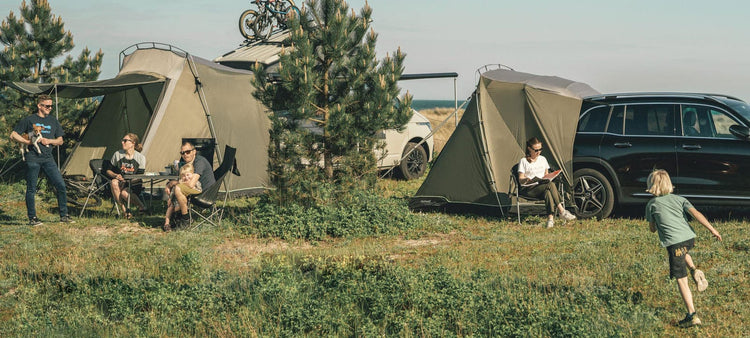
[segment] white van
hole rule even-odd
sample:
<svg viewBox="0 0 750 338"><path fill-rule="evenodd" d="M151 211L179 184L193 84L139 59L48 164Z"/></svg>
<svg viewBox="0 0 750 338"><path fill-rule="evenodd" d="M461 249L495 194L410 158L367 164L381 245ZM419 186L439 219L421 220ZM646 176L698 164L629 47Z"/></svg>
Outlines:
<svg viewBox="0 0 750 338"><path fill-rule="evenodd" d="M381 130L377 135L379 139L385 140L386 145L383 151L376 154L379 169L396 169L405 180L414 179L422 176L426 170L428 161L432 160L433 144L432 137L426 138L431 132L431 126L429 120L414 110L413 115L401 133L395 130ZM265 66L267 72L272 73L278 68L279 54L282 48L284 39L288 36L288 29L273 33L267 40L262 40L243 45L213 60L214 62L235 68L248 69L257 62ZM315 130L314 123L303 123L302 127ZM419 145L413 152L409 151Z"/></svg>
<svg viewBox="0 0 750 338"><path fill-rule="evenodd" d="M385 140L386 145L382 152L376 154L378 160L378 167L382 169L387 169L395 166L402 178L408 180L421 177L425 172L427 167L427 163L432 160L433 146L434 146L433 139L430 134L432 130L431 124L427 118L413 110L413 116L402 131L391 129L380 131L377 135L379 139Z"/></svg>

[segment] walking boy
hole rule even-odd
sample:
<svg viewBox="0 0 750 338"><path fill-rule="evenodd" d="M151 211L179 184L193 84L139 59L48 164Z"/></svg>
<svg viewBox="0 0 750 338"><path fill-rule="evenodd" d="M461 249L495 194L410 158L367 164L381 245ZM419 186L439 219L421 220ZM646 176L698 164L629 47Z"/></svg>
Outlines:
<svg viewBox="0 0 750 338"><path fill-rule="evenodd" d="M721 241L723 237L712 226L702 213L695 209L689 201L681 196L673 195L673 186L668 173L664 170L655 170L649 176L647 181L648 187L647 191L655 196L648 203L646 207L646 218L649 223L651 232L657 232L662 246L667 249L670 269L670 277L677 280L678 289L686 307L687 313L686 317L677 324L681 327L688 327L701 324L700 320L696 315L691 292L688 284L687 269L689 269L697 285L698 291L707 289L708 283L703 272L697 269L689 253L694 244L695 234L694 229L689 225L687 217L688 214L709 230L714 237Z"/></svg>

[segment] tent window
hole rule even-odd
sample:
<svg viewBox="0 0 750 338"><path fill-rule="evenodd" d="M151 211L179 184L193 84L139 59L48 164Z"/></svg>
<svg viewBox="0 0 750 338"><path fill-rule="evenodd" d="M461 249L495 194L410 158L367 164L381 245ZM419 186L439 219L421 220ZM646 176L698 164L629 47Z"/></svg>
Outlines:
<svg viewBox="0 0 750 338"><path fill-rule="evenodd" d="M600 106L586 111L580 120L578 130L580 132L598 132L596 133L604 132L606 126L610 108L609 106Z"/></svg>
<svg viewBox="0 0 750 338"><path fill-rule="evenodd" d="M215 145L216 143L214 139L210 138L182 138L182 142L190 142L196 149L199 155L200 155L207 159L209 163L213 164Z"/></svg>

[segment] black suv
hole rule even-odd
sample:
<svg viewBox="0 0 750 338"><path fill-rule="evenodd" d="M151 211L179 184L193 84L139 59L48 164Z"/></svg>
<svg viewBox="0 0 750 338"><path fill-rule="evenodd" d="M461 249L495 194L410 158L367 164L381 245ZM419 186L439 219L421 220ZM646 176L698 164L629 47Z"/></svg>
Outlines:
<svg viewBox="0 0 750 338"><path fill-rule="evenodd" d="M574 178L573 197L578 217L605 218L611 214L615 206L644 204L653 196L645 192L647 176L656 168L668 170L675 188L675 193L690 199L692 203L702 205L750 205L750 113L750 106L742 100L724 95L681 93L632 93L628 94L608 94L584 98L575 139L573 156Z"/></svg>

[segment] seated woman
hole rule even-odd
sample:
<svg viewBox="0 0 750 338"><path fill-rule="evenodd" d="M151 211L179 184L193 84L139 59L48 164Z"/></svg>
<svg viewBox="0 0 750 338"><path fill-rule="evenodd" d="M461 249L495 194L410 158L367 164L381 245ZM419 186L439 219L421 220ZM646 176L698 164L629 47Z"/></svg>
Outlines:
<svg viewBox="0 0 750 338"><path fill-rule="evenodd" d="M178 192L187 197L199 194L202 190L202 186L199 180L199 175L196 175L194 171L194 166L190 163L185 163L180 169L179 173L180 177L178 183L173 188L167 204L167 209L165 218L165 222L163 226L164 231L170 231L172 225L170 224L172 216L181 212L180 206L177 200L178 199L177 195Z"/></svg>
<svg viewBox="0 0 750 338"><path fill-rule="evenodd" d="M128 209L128 199L137 206L142 213L146 209L142 201L137 197L137 192L141 190L142 186L134 182L132 187L128 186L129 182L124 179L123 174L133 174L137 173L139 169L145 169L146 163L146 159L144 155L140 153L142 146L137 135L133 133L128 133L121 139L122 149L113 154L110 162L111 166L106 172L107 176L111 178L111 189L112 195L121 207L126 218L131 219L132 215ZM136 193L131 194L131 191Z"/></svg>
<svg viewBox="0 0 750 338"><path fill-rule="evenodd" d="M520 193L527 196L540 199L544 198L548 217L546 227L550 228L554 226L554 218L555 208L559 213L560 217L567 221L576 219L576 216L565 210L562 204L562 199L556 187L556 185L549 181L539 181L545 175L548 174L549 165L545 157L541 155L542 148L542 142L535 137L533 137L527 141L526 148L526 156L520 160L518 167L519 182L522 186L520 187ZM540 182L536 185L528 186L523 185L532 183L536 181Z"/></svg>

